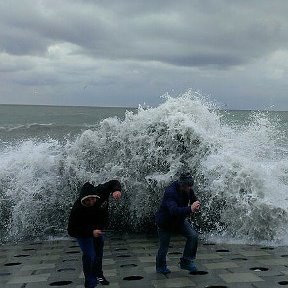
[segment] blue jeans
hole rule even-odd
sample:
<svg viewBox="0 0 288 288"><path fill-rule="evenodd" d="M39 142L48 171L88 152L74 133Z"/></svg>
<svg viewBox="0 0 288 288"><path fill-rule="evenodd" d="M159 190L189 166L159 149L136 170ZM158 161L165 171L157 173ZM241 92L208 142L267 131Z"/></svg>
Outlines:
<svg viewBox="0 0 288 288"><path fill-rule="evenodd" d="M102 235L96 238L93 237L77 238L77 241L82 251L82 260L83 270L85 278L85 287L93 288L93 287L97 286L97 277L102 277L103 275L102 264L103 254L104 240L104 236Z"/></svg>
<svg viewBox="0 0 288 288"><path fill-rule="evenodd" d="M184 259L184 260L193 261L196 257L197 250L198 244L198 234L194 229L191 223L186 219L185 219L183 223L179 228L180 228L180 233L186 238L186 242L185 246L181 260ZM166 261L166 257L168 250L171 236L172 232L168 230L158 227L159 244L159 248L156 259L156 269L161 268L163 268L167 266Z"/></svg>

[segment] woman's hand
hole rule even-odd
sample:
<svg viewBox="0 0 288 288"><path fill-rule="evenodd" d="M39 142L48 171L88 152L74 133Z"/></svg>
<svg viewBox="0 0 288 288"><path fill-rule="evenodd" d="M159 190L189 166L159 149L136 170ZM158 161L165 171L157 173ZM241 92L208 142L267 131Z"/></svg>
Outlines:
<svg viewBox="0 0 288 288"><path fill-rule="evenodd" d="M93 230L93 237L96 238L100 237L103 233L101 230L97 229Z"/></svg>
<svg viewBox="0 0 288 288"><path fill-rule="evenodd" d="M112 194L113 199L115 200L119 200L121 197L121 192L119 191L114 191Z"/></svg>

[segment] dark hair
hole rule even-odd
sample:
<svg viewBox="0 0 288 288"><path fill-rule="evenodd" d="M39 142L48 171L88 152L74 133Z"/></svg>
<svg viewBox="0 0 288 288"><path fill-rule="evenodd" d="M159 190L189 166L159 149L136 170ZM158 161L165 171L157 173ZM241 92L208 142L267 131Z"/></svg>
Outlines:
<svg viewBox="0 0 288 288"><path fill-rule="evenodd" d="M190 173L191 172L184 172L186 173L182 173L179 178L178 182L180 185L193 186L194 182L194 180Z"/></svg>

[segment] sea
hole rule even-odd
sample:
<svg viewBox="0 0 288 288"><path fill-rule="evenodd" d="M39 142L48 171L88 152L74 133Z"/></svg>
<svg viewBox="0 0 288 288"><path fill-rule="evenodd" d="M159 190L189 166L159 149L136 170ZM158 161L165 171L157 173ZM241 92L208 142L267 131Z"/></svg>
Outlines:
<svg viewBox="0 0 288 288"><path fill-rule="evenodd" d="M183 171L190 171L195 179L194 190L201 203L201 210L196 214L191 216L191 221L202 237L227 243L264 243L268 245L287 245L288 241L287 225L288 213L288 111L259 111L221 110L210 100L198 94L189 92L176 97L166 96L157 107L122 108L112 107L69 107L18 105L0 105L0 243L27 241L67 236L66 228L70 210L79 193L79 189L87 180L96 184L117 178L123 185L122 199L118 202L110 201L110 229L124 232L151 233L155 232L154 215L160 203L165 187Z"/></svg>

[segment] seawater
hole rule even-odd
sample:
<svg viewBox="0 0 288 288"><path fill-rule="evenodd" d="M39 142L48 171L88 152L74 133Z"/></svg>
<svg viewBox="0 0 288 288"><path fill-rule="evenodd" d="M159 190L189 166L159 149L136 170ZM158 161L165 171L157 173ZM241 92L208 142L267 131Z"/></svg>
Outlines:
<svg viewBox="0 0 288 288"><path fill-rule="evenodd" d="M202 204L201 209L192 219L194 224L205 237L243 243L254 243L287 244L288 170L288 155L287 138L288 112L221 111L211 102L198 94L188 92L183 95L175 98L167 96L160 106L153 108L126 109L122 108L18 106L0 105L0 219L0 233L2 242L12 240L16 241L36 239L66 234L67 221L70 209L78 195L78 190L85 181L103 182L113 178L119 179L123 185L123 197L119 203L111 202L111 229L126 231L148 232L154 229L154 214L158 207L165 187L184 170L190 170L195 178L195 191Z"/></svg>
<svg viewBox="0 0 288 288"><path fill-rule="evenodd" d="M135 109L130 108L108 107L69 107L20 105L0 105L0 143L9 145L13 142L18 142L22 140L37 139L44 140L48 138L62 140L75 138L81 133L88 129L95 127L100 120L110 117L116 116L123 119L127 110L135 111Z"/></svg>

